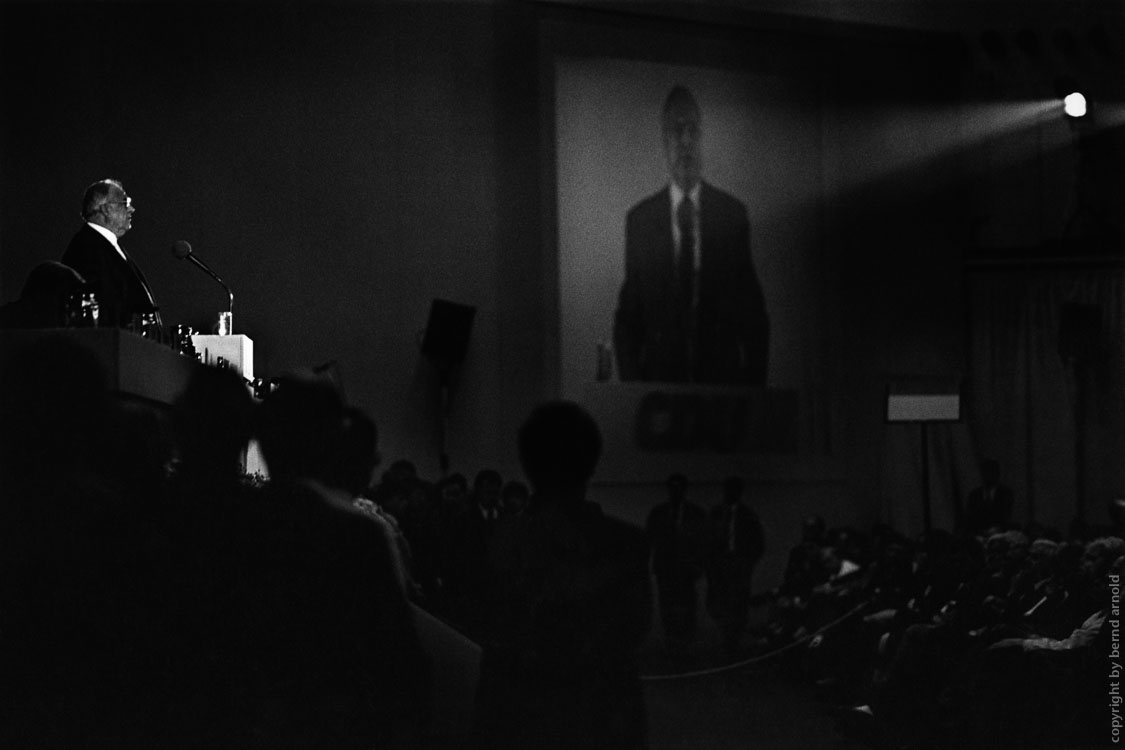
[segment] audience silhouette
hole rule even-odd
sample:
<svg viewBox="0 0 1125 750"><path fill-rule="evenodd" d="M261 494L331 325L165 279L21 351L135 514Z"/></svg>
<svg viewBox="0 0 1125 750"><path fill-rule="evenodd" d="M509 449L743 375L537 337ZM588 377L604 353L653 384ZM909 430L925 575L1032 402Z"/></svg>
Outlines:
<svg viewBox="0 0 1125 750"><path fill-rule="evenodd" d="M677 473L670 476L666 482L668 498L652 508L647 518L645 530L650 550L652 571L656 579L658 603L667 650L674 655L682 655L696 638L698 597L696 587L703 574L706 555L707 514L700 506L686 499L688 482L685 476Z"/></svg>
<svg viewBox="0 0 1125 750"><path fill-rule="evenodd" d="M586 412L572 402L549 402L534 409L519 432L519 458L533 491L526 510L499 529L494 550L495 625L484 651L478 701L477 740L481 748L637 748L646 746L646 722L635 652L649 629L651 603L645 540L640 529L604 515L599 506L586 500L586 490L601 455L600 428Z"/></svg>
<svg viewBox="0 0 1125 750"><path fill-rule="evenodd" d="M341 485L339 457L344 439L344 404L330 381L299 373L282 379L261 404L258 435L270 478L256 543L256 562L242 596L253 641L246 645L254 679L246 718L253 731L253 743L264 748L353 747L391 746L413 742L421 733L427 681L425 661L386 535L353 505L354 495Z"/></svg>
<svg viewBox="0 0 1125 750"><path fill-rule="evenodd" d="M63 335L48 333L8 351L0 373L0 747L317 748L426 747L430 677L409 598L476 638L483 649L471 745L483 748L641 748L647 746L645 709L636 655L651 625L650 559L669 638L691 638L696 578L707 572L708 609L731 653L748 631L759 649L787 657L836 711L842 733L871 747L997 747L1076 747L1099 741L1105 656L1112 649L1111 581L1119 581L1125 562L1120 528L1076 524L1065 534L1043 526L989 522L912 538L883 525L864 531L808 519L777 588L752 599L749 579L763 546L760 522L741 500L746 486L737 476L724 483L724 501L707 518L686 500L686 478L670 477L669 501L652 510L646 533L606 514L586 496L602 451L599 425L577 404L553 400L533 410L518 434L519 459L530 488L485 467L469 487L461 473L426 482L409 459L394 462L376 487L369 486L378 461L378 430L364 411L346 405L329 381L300 373L285 378L258 404L236 372L200 366L170 411L111 391L98 357ZM245 452L252 436L260 441L269 479L246 477ZM754 600L770 602L767 626L749 627L746 613Z"/></svg>

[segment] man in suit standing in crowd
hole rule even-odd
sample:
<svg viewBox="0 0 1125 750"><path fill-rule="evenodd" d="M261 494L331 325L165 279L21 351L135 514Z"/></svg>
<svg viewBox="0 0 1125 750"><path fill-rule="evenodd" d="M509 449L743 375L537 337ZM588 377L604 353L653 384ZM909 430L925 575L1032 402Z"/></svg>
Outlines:
<svg viewBox="0 0 1125 750"><path fill-rule="evenodd" d="M668 499L652 508L648 516L645 528L650 551L652 572L656 579L659 609L667 648L674 655L683 655L695 638L697 623L697 602L696 583L702 575L706 528L706 514L704 509L686 499L687 479L681 474L674 474L667 479Z"/></svg>
<svg viewBox="0 0 1125 750"><path fill-rule="evenodd" d="M162 324L151 290L139 268L118 242L131 228L135 207L120 181L105 178L86 188L82 204L82 218L86 223L73 237L62 258L64 264L76 270L87 282L87 290L95 293L99 308L99 325L110 327L131 327L134 315L153 314L159 328Z"/></svg>
<svg viewBox="0 0 1125 750"><path fill-rule="evenodd" d="M734 197L702 180L700 107L689 89L678 85L670 91L663 108L663 144L671 183L629 210L626 221L625 280L620 291L614 326L614 341L620 378L624 381L648 381L722 383L765 386L768 367L769 322L762 290L751 256L749 223L746 206Z"/></svg>
<svg viewBox="0 0 1125 750"><path fill-rule="evenodd" d="M982 485L970 491L964 509L964 526L970 533L987 534L992 530L1004 530L1010 522L1014 504L1014 494L1011 488L1000 482L1000 466L998 460L985 458L981 463Z"/></svg>
<svg viewBox="0 0 1125 750"><path fill-rule="evenodd" d="M719 626L724 648L729 655L735 655L748 622L754 568L764 553L764 538L762 526L756 513L742 501L746 484L741 477L731 476L723 481L723 502L710 510L712 544L707 569L707 607L709 613Z"/></svg>

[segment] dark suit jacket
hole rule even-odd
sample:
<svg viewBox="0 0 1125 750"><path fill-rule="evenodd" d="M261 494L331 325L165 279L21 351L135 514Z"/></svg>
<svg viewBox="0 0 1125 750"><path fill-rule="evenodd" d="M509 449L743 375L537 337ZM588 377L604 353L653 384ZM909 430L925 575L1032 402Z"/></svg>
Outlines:
<svg viewBox="0 0 1125 750"><path fill-rule="evenodd" d="M237 576L236 619L243 642L243 724L253 737L242 746L268 748L364 748L394 746L392 740L414 734L424 706L429 674L405 595L396 579L388 540L376 524L353 507L343 494L303 480L276 477L253 508L243 542L244 554Z"/></svg>
<svg viewBox="0 0 1125 750"><path fill-rule="evenodd" d="M732 550L730 543L731 506L725 503L719 504L711 509L710 515L713 537L713 550L720 555L729 555L745 559L755 565L764 554L764 538L763 531L758 515L749 507L740 501L737 505L738 510L735 518Z"/></svg>
<svg viewBox="0 0 1125 750"><path fill-rule="evenodd" d="M677 509L670 500L654 506L647 517L645 529L651 554L653 574L659 577L687 572L694 576L701 574L705 555L706 535L706 512L696 504L683 500L682 517L677 525Z"/></svg>
<svg viewBox="0 0 1125 750"><path fill-rule="evenodd" d="M150 298L147 284L142 273L136 263L124 260L108 240L87 224L74 235L61 261L74 269L85 278L88 290L95 292L99 305L99 325L106 327L130 327L133 314L153 313L157 310Z"/></svg>
<svg viewBox="0 0 1125 750"><path fill-rule="evenodd" d="M493 560L497 627L492 642L485 644L476 707L476 742L471 746L507 750L561 750L580 747L590 750L640 750L645 747L646 720L643 694L634 653L648 634L652 606L644 535L636 527L605 515L593 502L566 509L533 497L524 513L510 518L496 533Z"/></svg>
<svg viewBox="0 0 1125 750"><path fill-rule="evenodd" d="M620 291L613 333L620 379L624 380L725 383L764 385L767 377L769 324L761 286L754 267L750 247L750 226L745 206L734 197L704 182L700 194L700 236L696 322L693 331L685 322L686 315L673 304L675 250L671 226L671 199L667 187L631 208L626 219L625 281Z"/></svg>

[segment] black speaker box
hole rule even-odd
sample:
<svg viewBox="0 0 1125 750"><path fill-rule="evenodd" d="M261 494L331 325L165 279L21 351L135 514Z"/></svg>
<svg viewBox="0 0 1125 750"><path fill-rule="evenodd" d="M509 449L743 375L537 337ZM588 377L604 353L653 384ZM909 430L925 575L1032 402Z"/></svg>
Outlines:
<svg viewBox="0 0 1125 750"><path fill-rule="evenodd" d="M471 306L440 299L433 299L428 321L422 344L422 354L438 369L448 369L461 363L466 355L476 308Z"/></svg>

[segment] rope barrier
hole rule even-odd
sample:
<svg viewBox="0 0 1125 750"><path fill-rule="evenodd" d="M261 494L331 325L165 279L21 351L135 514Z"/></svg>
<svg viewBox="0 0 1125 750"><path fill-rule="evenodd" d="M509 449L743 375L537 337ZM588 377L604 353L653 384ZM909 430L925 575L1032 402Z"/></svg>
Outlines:
<svg viewBox="0 0 1125 750"><path fill-rule="evenodd" d="M726 665L712 668L688 672L659 675L642 675L640 679L644 681L662 681L678 679L684 679L708 676L734 670L765 661L799 646L826 632L832 628L840 624L866 607L867 603L861 603L840 617L803 637L770 652Z"/></svg>

